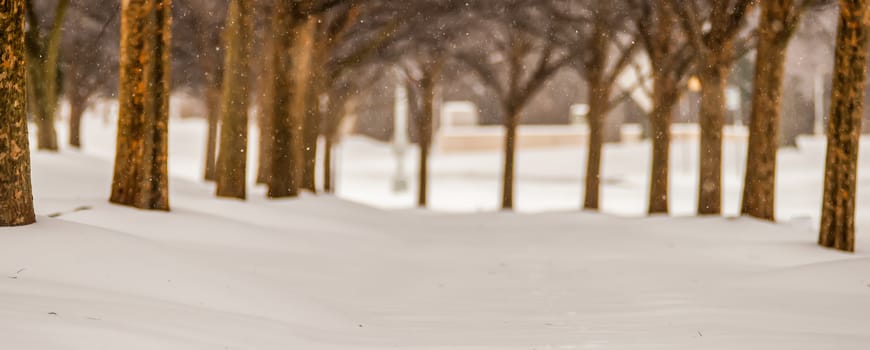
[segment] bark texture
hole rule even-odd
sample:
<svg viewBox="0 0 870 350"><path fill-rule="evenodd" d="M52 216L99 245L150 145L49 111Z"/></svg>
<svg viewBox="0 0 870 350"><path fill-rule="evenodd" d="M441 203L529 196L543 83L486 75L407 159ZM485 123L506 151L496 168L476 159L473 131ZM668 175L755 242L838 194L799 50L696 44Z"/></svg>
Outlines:
<svg viewBox="0 0 870 350"><path fill-rule="evenodd" d="M778 146L785 61L787 48L800 19L800 12L793 0L774 0L761 3L761 15L758 32L757 57L762 58L756 61L749 132L747 163L742 198L741 213L761 219L773 221L775 216L776 163Z"/></svg>
<svg viewBox="0 0 870 350"><path fill-rule="evenodd" d="M226 50L221 113L220 150L218 156L216 179L216 194L221 197L230 197L245 199L246 195L247 144L248 126L248 110L250 94L249 87L250 83L250 40L252 36L252 4L247 0L232 0L229 7L227 21Z"/></svg>
<svg viewBox="0 0 870 350"><path fill-rule="evenodd" d="M30 171L30 157L26 111L27 96L26 91L26 78L24 28L25 11L24 0L0 0L0 38L3 38L3 43L0 47L0 226L17 226L35 223Z"/></svg>
<svg viewBox="0 0 870 350"><path fill-rule="evenodd" d="M857 165L867 70L868 28L870 24L870 3L866 0L841 0L832 89L832 99L828 127L828 136L823 199L819 240L820 245L846 251L854 251L855 236L854 230L855 199L857 183Z"/></svg>
<svg viewBox="0 0 870 350"><path fill-rule="evenodd" d="M122 2L119 101L119 118L115 165L110 201L119 204L154 210L169 210L168 175L167 168L169 87L171 38L171 0L127 0Z"/></svg>

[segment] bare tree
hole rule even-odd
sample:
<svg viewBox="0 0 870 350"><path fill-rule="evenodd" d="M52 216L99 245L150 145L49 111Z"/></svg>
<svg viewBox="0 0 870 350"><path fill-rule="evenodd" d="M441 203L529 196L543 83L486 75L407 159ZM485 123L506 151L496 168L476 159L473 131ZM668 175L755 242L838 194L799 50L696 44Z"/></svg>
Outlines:
<svg viewBox="0 0 870 350"><path fill-rule="evenodd" d="M311 0L291 3L275 2L268 49L272 64L268 65L273 71L272 80L262 84L268 87L264 96L264 132L272 132L267 136L262 136L260 140L271 143L259 147L270 154L260 157L271 164L260 166L259 180L265 180L270 186L269 196L275 198L299 195L299 188L314 191L317 142L323 122L323 103L328 91L337 79L354 67L359 66L363 59L384 45L390 38L388 30L383 28L384 23L397 23L399 21L368 17L364 20L357 20L361 7L365 7L368 13L376 13L384 1Z"/></svg>
<svg viewBox="0 0 870 350"><path fill-rule="evenodd" d="M273 18L270 37L272 55L273 81L269 83L271 96L267 97L270 105L267 111L268 123L272 133L266 140L273 143L269 147L271 163L267 177L269 188L268 196L274 198L297 196L302 185L305 163L305 139L306 128L312 127L311 122L307 127L305 122L308 106L313 99L309 90L313 70L312 62L316 58L315 45L318 23L325 12L348 1L342 0L312 0L288 2L275 0L273 11Z"/></svg>
<svg viewBox="0 0 870 350"><path fill-rule="evenodd" d="M301 187L312 193L316 192L316 165L318 146L318 141L324 122L323 118L324 108L323 103L333 79L333 75L329 66L330 59L334 54L337 46L342 44L347 38L348 33L358 20L361 4L356 2L347 2L333 7L316 16L315 37L312 44L311 61L312 66L308 72L308 79L306 95L306 106L304 122L303 143L304 158L303 162Z"/></svg>
<svg viewBox="0 0 870 350"><path fill-rule="evenodd" d="M781 115L781 106L786 53L790 41L796 32L804 13L812 6L819 6L832 1L820 0L776 0L761 2L761 15L759 21L755 74L754 78L752 108L750 118L748 156L742 199L741 213L758 218L773 221L775 217L776 163Z"/></svg>
<svg viewBox="0 0 870 350"><path fill-rule="evenodd" d="M197 84L199 94L204 102L207 122L206 147L203 178L212 182L216 177L217 146L220 121L224 53L227 49L222 39L224 31L228 2L224 1L200 0L188 0L175 5L185 15L183 20L176 21L174 30L181 35L189 33L194 35L187 35L188 50L192 50L195 57L193 61L198 74L201 75L201 84ZM187 81L188 86L193 82Z"/></svg>
<svg viewBox="0 0 870 350"><path fill-rule="evenodd" d="M858 156L867 74L867 52L870 35L870 3L866 0L840 0L840 19L838 29L830 113L827 132L827 150L823 199L819 240L820 245L846 251L854 251L854 222Z"/></svg>
<svg viewBox="0 0 870 350"><path fill-rule="evenodd" d="M82 147L81 130L82 118L91 97L98 95L107 95L115 92L117 81L116 74L118 63L117 43L118 39L117 33L109 28L117 24L120 2L116 3L112 6L96 6L96 3L106 4L104 0L92 1L79 0L71 4L66 33L63 38L62 50L68 54L61 56L61 64L64 74L64 95L70 104L69 127L69 144L76 148Z"/></svg>
<svg viewBox="0 0 870 350"><path fill-rule="evenodd" d="M569 65L578 72L587 85L589 110L586 117L589 128L589 139L584 192L583 208L589 210L598 210L600 201L600 181L605 119L608 113L627 97L627 92L614 97L614 90L618 77L634 61L637 45L637 31L625 26L628 14L626 1L614 1L604 2L596 1L574 0L567 9L552 7L553 15L566 26L560 38L567 45L575 48L579 56Z"/></svg>
<svg viewBox="0 0 870 350"><path fill-rule="evenodd" d="M698 214L711 215L721 214L722 190L722 139L725 120L725 91L731 68L736 60L744 55L750 45L749 40L755 36L745 35L741 36L748 12L754 4L754 0L694 0L688 1L670 0L695 52L696 72L702 86L700 108L700 160L698 200Z"/></svg>
<svg viewBox="0 0 870 350"><path fill-rule="evenodd" d="M472 25L468 18L463 16L456 3L449 1L419 1L414 8L398 8L394 11L404 11L403 19L415 30L399 31L403 36L393 40L382 57L390 64L394 64L400 67L408 89L412 115L412 123L415 128L420 152L418 170L418 180L417 203L418 207L425 207L428 203L429 185L429 161L434 134L436 110L436 95L446 66L456 64L451 59L453 46Z"/></svg>
<svg viewBox="0 0 870 350"><path fill-rule="evenodd" d="M4 44L0 46L0 53L3 63L0 67L0 155L0 175L3 179L0 183L0 226L14 226L35 223L30 173L30 156L26 110L26 101L25 28L25 11L24 0L0 0L0 8L4 12L0 19L0 35Z"/></svg>
<svg viewBox="0 0 870 350"><path fill-rule="evenodd" d="M348 69L332 72L339 75L333 78L329 87L326 107L324 114L322 133L325 140L324 144L323 169L323 187L325 193L334 193L335 187L333 180L335 173L333 166L333 149L340 141L340 128L346 115L350 112L349 107L353 100L359 93L360 89L378 77L383 75L385 66L372 64L352 67L344 66Z"/></svg>
<svg viewBox="0 0 870 350"><path fill-rule="evenodd" d="M404 61L404 69L411 91L416 90L418 98L408 98L419 105L416 112L415 125L417 129L418 141L420 152L419 158L417 206L426 207L428 202L429 180L429 163L434 125L436 92L448 54L441 48L430 49L424 48L418 50Z"/></svg>
<svg viewBox="0 0 870 350"><path fill-rule="evenodd" d="M693 60L693 52L684 35L679 29L680 24L677 14L671 6L669 0L630 0L633 5L633 23L637 28L642 46L650 62L653 83L652 100L652 109L649 115L652 141L652 154L648 213L652 214L667 213L669 209L669 162L671 135L670 129L673 110L679 100Z"/></svg>
<svg viewBox="0 0 870 350"><path fill-rule="evenodd" d="M496 2L480 17L487 16L489 20L479 19L481 26L479 35L490 35L490 46L464 50L458 53L458 58L463 61L498 98L501 104L505 129L503 181L501 207L509 211L514 205L515 163L517 132L521 110L551 76L573 59L572 54L558 43L553 37L557 28L549 15L527 2L519 1ZM535 26L545 27L531 29Z"/></svg>
<svg viewBox="0 0 870 350"><path fill-rule="evenodd" d="M347 111L347 105L358 94L360 89L383 74L383 69L397 60L401 49L396 48L396 43L410 38L412 34L420 31L420 5L423 1L414 4L374 0L349 2L337 5L328 15L326 26L326 43L321 46L319 55L321 63L318 70L325 72L319 76L320 81L319 85L326 100L325 110L321 110L321 133L324 137L323 178L324 191L330 193L334 191L332 180L334 176L333 161L333 148L339 141L339 128ZM308 163L309 169L313 163Z"/></svg>

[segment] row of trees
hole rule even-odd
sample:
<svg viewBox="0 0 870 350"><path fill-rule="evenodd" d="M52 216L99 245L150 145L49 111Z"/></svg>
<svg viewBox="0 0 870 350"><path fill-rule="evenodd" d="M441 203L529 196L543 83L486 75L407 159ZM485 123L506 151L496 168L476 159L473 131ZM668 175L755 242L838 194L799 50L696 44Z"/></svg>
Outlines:
<svg viewBox="0 0 870 350"><path fill-rule="evenodd" d="M407 2L379 0L230 0L225 8L210 2L184 4L195 11L226 13L225 22L199 16L196 51L200 53L209 107L209 134L205 178L215 180L217 196L246 198L247 141L250 105L256 104L260 138L257 182L267 185L270 198L294 197L304 190L314 192L318 137L325 138L324 190L331 191L331 149L347 102L373 78L398 68L412 93L415 126L421 148L419 206L427 205L428 158L439 86L465 72L471 72L499 100L505 130L502 208L511 209L514 203L516 137L520 112L550 78L567 68L576 71L588 85L590 139L584 208L598 210L604 121L610 109L638 89L648 90L653 105L649 114L652 155L648 213L668 213L670 118L691 76L701 81L701 155L698 191L698 214L720 215L722 198L722 139L725 112L724 93L733 62L755 50L756 62L748 160L742 207L743 214L774 220L775 169L782 84L786 49L804 13L834 1L812 0L619 0L604 2L589 0L492 0L460 1L419 0ZM167 162L168 97L171 87L171 0L131 0L122 2L119 62L119 128L111 201L144 209L169 210ZM840 17L829 127L820 244L845 250L854 250L855 175L866 71L868 11L866 0L839 0ZM5 46L1 105L5 119L3 137L21 137L20 129L28 99L36 119L38 148L57 149L52 120L57 104L57 70L62 23L70 1L57 0L49 30L37 18L29 0L2 0L5 42L22 44ZM19 157L4 157L3 173L21 176L20 182L4 182L3 205L23 209L4 211L4 225L33 222L26 138L1 144ZM645 59L650 71L634 88L617 90L618 77ZM24 90L23 75L31 81ZM221 55L209 52L222 46Z"/></svg>

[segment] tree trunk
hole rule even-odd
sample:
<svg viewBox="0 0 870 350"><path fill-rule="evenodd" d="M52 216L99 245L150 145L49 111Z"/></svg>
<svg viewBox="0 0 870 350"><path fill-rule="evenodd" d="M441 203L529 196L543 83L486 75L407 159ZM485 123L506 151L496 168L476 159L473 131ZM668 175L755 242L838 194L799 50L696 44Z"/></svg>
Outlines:
<svg viewBox="0 0 870 350"><path fill-rule="evenodd" d="M653 83L652 110L649 116L649 130L651 138L652 149L649 200L648 210L649 214L667 214L669 210L669 180L670 162L669 158L671 139L671 123L673 110L679 99L680 93L677 86L684 74L684 70L678 66L670 64L679 57L679 49L676 42L673 38L674 28L679 24L679 19L671 7L671 2L666 0L656 0L655 4L657 20L654 26L655 34L652 41L647 48L647 52L650 59Z"/></svg>
<svg viewBox="0 0 870 350"><path fill-rule="evenodd" d="M334 144L333 137L327 134L325 137L324 153L323 164L323 188L325 193L333 193L334 191L332 179L333 179L333 168L332 170L333 160L332 156Z"/></svg>
<svg viewBox="0 0 870 350"><path fill-rule="evenodd" d="M171 0L128 0L122 2L119 101L119 121L115 165L110 202L144 209L169 210L167 155L168 137L169 78L171 39Z"/></svg>
<svg viewBox="0 0 870 350"><path fill-rule="evenodd" d="M334 177L335 177L333 154L335 145L339 135L339 126L345 112L345 108L347 92L339 88L339 91L334 90L330 92L324 122L324 128L323 132L325 140L325 146L323 162L324 176L323 186L326 193L335 193Z"/></svg>
<svg viewBox="0 0 870 350"><path fill-rule="evenodd" d="M587 121L589 129L589 143L586 170L584 198L584 209L591 210L598 210L600 202L600 188L601 164L603 145L603 135L604 119L609 99L609 94L607 90L600 81L592 81L589 86L589 111L587 115Z"/></svg>
<svg viewBox="0 0 870 350"><path fill-rule="evenodd" d="M434 76L435 72L424 72L424 76L421 81L422 103L421 117L418 126L418 141L420 148L419 170L418 207L426 207L428 203L429 173L429 158L433 135L434 109L435 93L436 85Z"/></svg>
<svg viewBox="0 0 870 350"><path fill-rule="evenodd" d="M796 25L797 17L790 24L783 14L787 9L773 1L762 2L762 11L759 28L757 56L753 89L753 98L750 122L746 170L742 200L741 213L758 218L773 221L775 216L776 162L778 146L781 109L782 87L784 73L786 52L791 33L786 33L785 29ZM782 23L788 23L784 27Z"/></svg>
<svg viewBox="0 0 870 350"><path fill-rule="evenodd" d="M84 84L80 84L84 74L82 65L91 63L81 60L72 60L67 70L66 89L66 95L69 101L70 106L69 125L69 145L74 148L81 148L81 125L83 115L87 107L87 103L93 90L89 89L90 85Z"/></svg>
<svg viewBox="0 0 870 350"><path fill-rule="evenodd" d="M219 126L221 106L221 92L222 88L217 84L207 87L206 97L207 123L207 137L206 154L204 170L204 179L208 181L214 181L216 177L217 145L218 141Z"/></svg>
<svg viewBox="0 0 870 350"><path fill-rule="evenodd" d="M294 64L292 75L293 93L291 108L291 129L293 133L291 137L291 150L294 160L294 179L297 189L310 189L305 183L305 169L309 163L306 159L306 148L312 148L306 146L306 131L316 128L307 117L309 110L309 103L312 99L310 93L312 78L312 58L315 31L317 26L317 19L313 17L306 17L300 24L295 32L294 45L292 52Z"/></svg>
<svg viewBox="0 0 870 350"><path fill-rule="evenodd" d="M722 140L725 116L725 104L724 95L728 77L727 65L722 63L718 53L702 66L705 66L700 71L699 78L702 84L700 114L700 159L698 201L698 215L716 215L721 214L722 188Z"/></svg>
<svg viewBox="0 0 870 350"><path fill-rule="evenodd" d="M303 73L307 75L306 106L304 119L303 142L304 160L302 178L302 188L316 194L316 177L318 140L321 133L323 118L321 107L321 96L327 88L327 82L324 74L328 43L324 35L321 35L320 17L313 16L308 20L316 22L311 29L310 35L310 44L307 49L311 51L305 54L310 56L310 66L307 72Z"/></svg>
<svg viewBox="0 0 870 350"><path fill-rule="evenodd" d="M302 131L306 97L304 93L307 79L308 60L301 54L305 45L304 41L306 29L315 23L309 24L300 19L294 18L296 3L276 0L272 31L275 38L273 64L275 71L273 85L274 97L271 110L272 129L271 176L268 194L269 198L298 197L302 176L303 155L302 148Z"/></svg>
<svg viewBox="0 0 870 350"><path fill-rule="evenodd" d="M298 195L298 183L294 180L295 169L291 141L291 130L293 126L290 121L290 100L292 96L290 77L292 65L290 54L293 40L293 35L290 30L294 25L292 14L293 10L293 3L280 0L275 0L275 11L272 24L273 49L271 53L274 72L270 92L274 98L269 99L268 112L271 128L271 134L269 138L263 138L272 142L270 157L271 170L268 179L268 197L273 198L289 197Z"/></svg>
<svg viewBox="0 0 870 350"><path fill-rule="evenodd" d="M248 116L250 72L250 40L252 36L252 7L248 0L232 0L229 7L227 21L227 49L224 68L223 89L221 108L221 126L220 149L218 156L216 179L217 184L216 191L217 196L245 199L247 183L246 179Z"/></svg>
<svg viewBox="0 0 870 350"><path fill-rule="evenodd" d="M303 133L303 146L304 160L302 176L302 188L312 193L316 193L316 163L317 157L318 139L320 135L321 125L320 95L323 89L322 84L321 77L313 71L308 72L309 76L308 87L305 92L306 96Z"/></svg>
<svg viewBox="0 0 870 350"><path fill-rule="evenodd" d="M86 109L87 103L87 97L78 96L78 94L72 92L69 93L70 111L69 121L70 125L69 136L69 145L75 148L81 148L81 125L82 117Z"/></svg>
<svg viewBox="0 0 870 350"><path fill-rule="evenodd" d="M57 151L59 147L57 141L56 129L54 123L57 102L56 93L51 91L56 90L56 83L49 83L49 78L47 72L48 68L45 63L37 61L29 68L31 75L30 81L34 85L32 89L34 96L33 100L35 104L33 108L35 115L35 123L37 130L37 149L49 151Z"/></svg>
<svg viewBox="0 0 870 350"><path fill-rule="evenodd" d="M257 123L259 130L257 184L268 184L271 178L272 154L272 147L274 143L272 139L273 132L272 127L273 120L270 116L274 107L273 105L276 94L274 90L274 86L276 70L273 66L272 58L275 54L275 40L270 35L274 36L276 34L270 34L265 37L264 49L265 55L263 56L262 73L259 80L258 95L259 98L257 112L258 110Z"/></svg>
<svg viewBox="0 0 870 350"><path fill-rule="evenodd" d="M868 0L845 1L841 0L832 90L831 112L829 117L824 189L819 240L820 245L846 251L854 251L854 222L858 151L863 111L867 70L868 28Z"/></svg>
<svg viewBox="0 0 870 350"><path fill-rule="evenodd" d="M34 97L34 111L36 115L37 137L37 148L41 150L58 151L57 135L54 123L57 106L57 84L58 62L60 47L62 26L69 4L69 0L59 0L55 6L54 18L50 32L43 46L38 44L42 42L38 23L33 23L29 33L32 37L31 41L40 47L34 49L28 60L28 71Z"/></svg>
<svg viewBox="0 0 870 350"><path fill-rule="evenodd" d="M514 206L515 163L516 144L518 123L518 114L512 107L505 108L506 113L505 126L506 130L505 134L504 151L503 185L502 194L502 210L512 210Z"/></svg>
<svg viewBox="0 0 870 350"><path fill-rule="evenodd" d="M216 176L217 146L219 135L219 130L221 107L223 64L222 56L226 50L223 39L223 33L214 33L217 29L210 20L198 20L194 29L202 33L197 37L196 46L198 59L197 63L200 69L204 74L204 85L203 98L205 103L207 128L203 178L207 181L214 181ZM221 47L219 51L214 48Z"/></svg>
<svg viewBox="0 0 870 350"><path fill-rule="evenodd" d="M35 222L30 172L30 155L28 133L26 103L27 98L26 87L26 73L24 40L25 16L24 0L0 0L0 9L3 13L0 17L0 34L4 44L0 46L0 56L3 60L0 70L0 154L4 155L0 159L0 226L16 226L30 224Z"/></svg>
<svg viewBox="0 0 870 350"><path fill-rule="evenodd" d="M671 137L671 132L670 128L673 110L678 101L678 94L675 81L662 77L654 80L653 110L650 115L650 125L652 149L649 202L648 210L649 214L667 214L669 210L669 157Z"/></svg>

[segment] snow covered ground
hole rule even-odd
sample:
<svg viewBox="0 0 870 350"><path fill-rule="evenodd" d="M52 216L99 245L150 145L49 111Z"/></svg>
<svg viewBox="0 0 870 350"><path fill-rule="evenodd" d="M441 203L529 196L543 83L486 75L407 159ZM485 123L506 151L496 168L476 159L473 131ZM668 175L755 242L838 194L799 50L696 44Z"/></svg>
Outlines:
<svg viewBox="0 0 870 350"><path fill-rule="evenodd" d="M414 195L391 193L393 161L389 147L358 138L343 144L339 196L362 204L327 196L281 201L263 200L263 188L254 189L248 202L214 199L212 186L199 181L204 127L198 121L172 121L170 160L172 213L151 213L107 204L114 146L113 128L89 118L85 123L83 152L33 153L34 188L39 222L32 226L0 230L0 346L4 349L533 349L868 349L870 343L870 222L865 213L870 205L870 159L864 158L860 178L858 254L846 254L816 247L813 220L819 211L823 142L805 139L800 149L782 152L778 213L785 223L777 225L746 219L641 217L645 201L648 145L609 146L605 153L604 216L578 212L583 151L567 149L519 153L518 214L491 212L497 203L500 156L496 154L435 155L433 162L433 212L409 209ZM694 151L690 145L674 145L673 208L679 214L690 214L694 206ZM735 213L739 197L739 145L730 145L726 153L726 210Z"/></svg>

